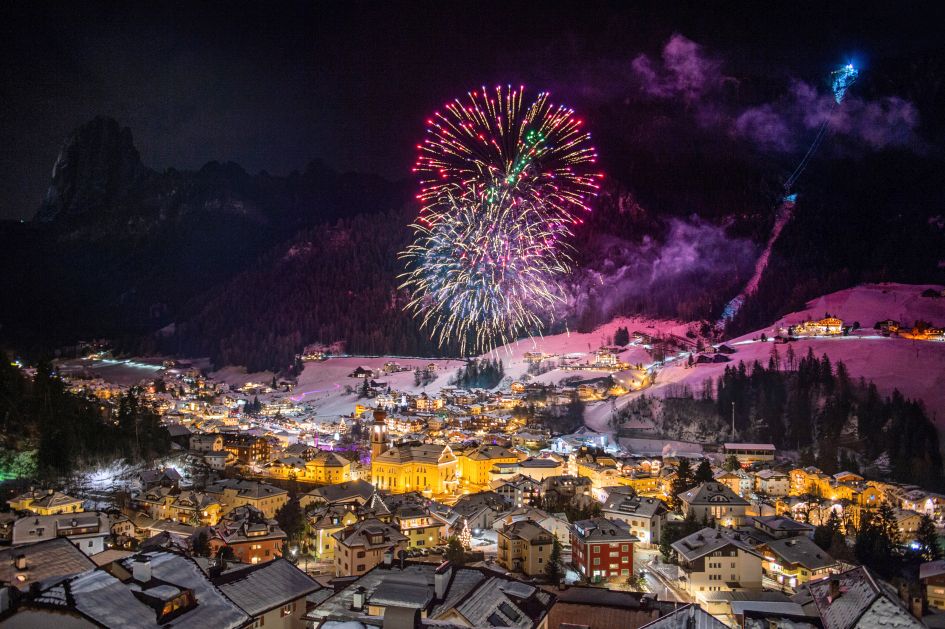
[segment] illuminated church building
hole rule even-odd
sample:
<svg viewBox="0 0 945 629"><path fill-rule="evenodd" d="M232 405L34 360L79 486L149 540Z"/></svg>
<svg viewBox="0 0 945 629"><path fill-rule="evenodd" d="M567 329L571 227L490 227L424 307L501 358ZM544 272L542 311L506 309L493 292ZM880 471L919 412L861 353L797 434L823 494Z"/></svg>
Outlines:
<svg viewBox="0 0 945 629"><path fill-rule="evenodd" d="M455 493L458 485L457 468L457 458L448 445L425 444L417 445L388 445L388 434L384 411L375 411L374 422L371 427L372 481L377 489L389 491L396 494L415 491L434 496Z"/></svg>

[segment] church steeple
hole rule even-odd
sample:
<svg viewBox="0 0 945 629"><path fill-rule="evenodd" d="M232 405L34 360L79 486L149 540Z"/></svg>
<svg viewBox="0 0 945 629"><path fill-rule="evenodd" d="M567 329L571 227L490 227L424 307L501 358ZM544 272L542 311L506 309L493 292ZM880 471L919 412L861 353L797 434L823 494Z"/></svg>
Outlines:
<svg viewBox="0 0 945 629"><path fill-rule="evenodd" d="M374 420L371 426L370 438L372 463L386 449L388 440L388 430L386 420L386 412L378 407L373 414Z"/></svg>

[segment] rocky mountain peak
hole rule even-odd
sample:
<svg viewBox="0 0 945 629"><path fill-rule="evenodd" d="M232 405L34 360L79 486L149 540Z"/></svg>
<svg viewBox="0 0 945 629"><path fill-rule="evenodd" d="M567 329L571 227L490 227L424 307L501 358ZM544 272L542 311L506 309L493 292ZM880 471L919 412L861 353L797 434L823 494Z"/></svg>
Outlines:
<svg viewBox="0 0 945 629"><path fill-rule="evenodd" d="M134 146L130 128L119 126L115 119L100 116L77 128L65 141L56 160L45 199L36 215L36 220L49 221L79 216L87 212L115 207L150 172L141 162L139 154Z"/></svg>

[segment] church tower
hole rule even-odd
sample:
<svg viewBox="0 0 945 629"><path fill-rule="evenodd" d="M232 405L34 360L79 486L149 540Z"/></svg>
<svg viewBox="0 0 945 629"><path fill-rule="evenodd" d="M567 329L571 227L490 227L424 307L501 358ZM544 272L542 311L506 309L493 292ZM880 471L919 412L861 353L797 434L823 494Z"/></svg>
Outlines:
<svg viewBox="0 0 945 629"><path fill-rule="evenodd" d="M370 438L371 448L371 457L372 463L376 460L379 455L387 449L388 437L388 430L386 420L386 412L378 408L373 413L374 420L371 426Z"/></svg>

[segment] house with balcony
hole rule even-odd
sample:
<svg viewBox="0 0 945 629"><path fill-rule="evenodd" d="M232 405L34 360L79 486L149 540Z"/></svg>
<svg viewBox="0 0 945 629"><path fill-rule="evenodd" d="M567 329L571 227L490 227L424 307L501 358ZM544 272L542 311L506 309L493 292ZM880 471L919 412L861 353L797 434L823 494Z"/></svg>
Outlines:
<svg viewBox="0 0 945 629"><path fill-rule="evenodd" d="M707 595L714 592L726 592L748 590L760 590L762 586L762 563L764 558L741 533L728 529L716 529L707 527L677 541L671 545L676 557L681 573L679 586L700 603L705 605Z"/></svg>
<svg viewBox="0 0 945 629"><path fill-rule="evenodd" d="M41 491L32 489L7 501L13 511L29 511L37 515L51 515L82 512L84 509L82 500L52 489Z"/></svg>
<svg viewBox="0 0 945 629"><path fill-rule="evenodd" d="M218 501L223 507L222 513L227 513L240 506L245 505L254 507L270 518L275 517L276 512L284 506L288 500L288 491L262 482L238 479L222 479L206 487L206 493Z"/></svg>
<svg viewBox="0 0 945 629"><path fill-rule="evenodd" d="M839 563L806 536L796 536L788 538L775 540L758 546L757 550L764 556L762 567L765 575L782 585L793 590L810 582L824 578L839 571Z"/></svg>
<svg viewBox="0 0 945 629"><path fill-rule="evenodd" d="M711 481L705 482L682 493L678 497L682 506L683 515L687 517L692 516L695 520L708 522L713 521L723 526L736 526L742 524L746 518L746 513L750 503L733 492L730 487L720 482Z"/></svg>
<svg viewBox="0 0 945 629"><path fill-rule="evenodd" d="M497 562L511 572L522 573L528 576L538 576L544 572L549 562L554 541L553 535L533 520L527 519L514 522L504 526L498 530L497 541Z"/></svg>
<svg viewBox="0 0 945 629"><path fill-rule="evenodd" d="M383 561L386 553L395 556L407 548L408 538L400 532L396 526L371 518L356 523L333 534L335 542L334 564L336 577L359 576L373 569Z"/></svg>
<svg viewBox="0 0 945 629"><path fill-rule="evenodd" d="M505 500L507 504L513 507L521 507L536 504L541 499L542 493L542 483L532 478L522 475L517 475L507 480L497 481L490 484L494 492Z"/></svg>
<svg viewBox="0 0 945 629"><path fill-rule="evenodd" d="M244 504L229 513L212 529L209 545L213 555L218 555L224 547L228 547L237 561L248 564L266 563L282 556L282 550L287 537L275 519L268 518L259 510Z"/></svg>
<svg viewBox="0 0 945 629"><path fill-rule="evenodd" d="M663 502L657 498L637 496L629 487L618 487L605 488L607 496L602 505L602 516L614 520L621 520L629 527L631 534L638 538L642 547L652 547L659 543L662 528L665 524L668 514L668 510Z"/></svg>
<svg viewBox="0 0 945 629"><path fill-rule="evenodd" d="M787 496L790 492L790 478L787 473L770 469L763 469L754 474L754 489L759 493L771 496Z"/></svg>

